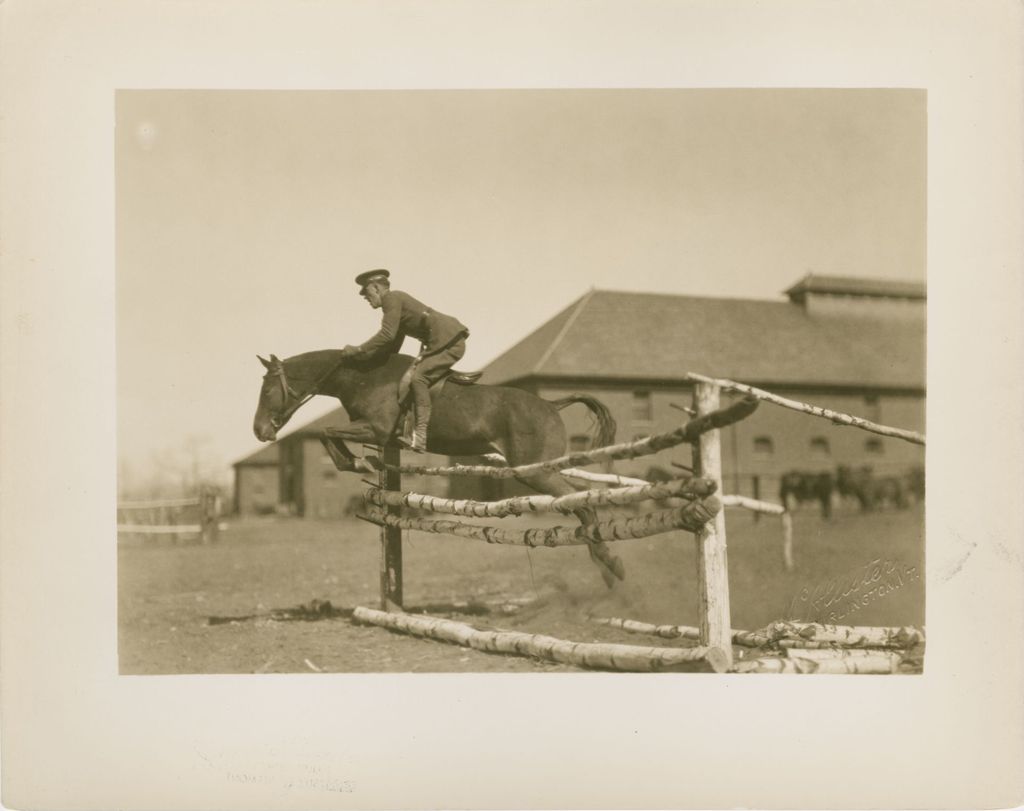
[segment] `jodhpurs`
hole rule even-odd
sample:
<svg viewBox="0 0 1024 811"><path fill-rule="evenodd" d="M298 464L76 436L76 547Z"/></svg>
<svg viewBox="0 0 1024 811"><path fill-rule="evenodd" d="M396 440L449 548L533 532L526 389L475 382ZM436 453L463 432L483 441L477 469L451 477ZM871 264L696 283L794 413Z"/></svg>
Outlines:
<svg viewBox="0 0 1024 811"><path fill-rule="evenodd" d="M463 357L466 347L466 335L463 334L444 347L433 351L428 350L419 360L410 383L410 389L414 400L416 429L425 431L430 419L431 407L429 387L440 378L457 362Z"/></svg>

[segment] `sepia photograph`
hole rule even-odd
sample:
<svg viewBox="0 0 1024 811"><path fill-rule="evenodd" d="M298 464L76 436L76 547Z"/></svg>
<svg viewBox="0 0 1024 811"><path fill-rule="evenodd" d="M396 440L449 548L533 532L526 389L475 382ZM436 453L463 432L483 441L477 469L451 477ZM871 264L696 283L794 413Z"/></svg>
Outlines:
<svg viewBox="0 0 1024 811"><path fill-rule="evenodd" d="M17 809L701 809L1014 808L1024 802L1022 397L1024 208L1021 6L999 0L776 1L608 0L377 2L13 0L0 4L0 648L0 805Z"/></svg>
<svg viewBox="0 0 1024 811"><path fill-rule="evenodd" d="M116 106L119 667L122 674L184 673L673 671L828 674L915 674L924 667L926 93L916 89L425 90L421 91L119 91Z"/></svg>

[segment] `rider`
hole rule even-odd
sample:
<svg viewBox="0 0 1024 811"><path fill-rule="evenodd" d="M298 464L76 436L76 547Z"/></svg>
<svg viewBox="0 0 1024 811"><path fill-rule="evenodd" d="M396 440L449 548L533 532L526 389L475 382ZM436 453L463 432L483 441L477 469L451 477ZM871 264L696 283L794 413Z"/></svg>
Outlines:
<svg viewBox="0 0 1024 811"><path fill-rule="evenodd" d="M410 386L415 406L415 427L411 439L404 437L399 440L404 446L418 452L426 451L427 431L431 410L429 387L443 376L464 355L469 329L455 318L433 310L406 293L390 289L389 270L377 269L360 273L355 280L360 287L360 295L375 309L383 309L382 327L376 334L358 346L346 346L342 351L345 356L367 358L379 355L390 355L399 352L405 337L410 336L421 341L421 352L414 362L413 375Z"/></svg>

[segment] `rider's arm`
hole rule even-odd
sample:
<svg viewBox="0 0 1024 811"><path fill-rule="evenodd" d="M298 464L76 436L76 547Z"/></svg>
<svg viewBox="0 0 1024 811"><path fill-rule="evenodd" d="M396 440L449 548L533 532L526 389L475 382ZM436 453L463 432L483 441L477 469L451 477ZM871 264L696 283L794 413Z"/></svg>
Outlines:
<svg viewBox="0 0 1024 811"><path fill-rule="evenodd" d="M360 355L371 355L393 344L399 336L399 332L402 309L402 304L400 298L392 293L384 297L381 308L383 314L381 328L377 333L356 348L356 353Z"/></svg>

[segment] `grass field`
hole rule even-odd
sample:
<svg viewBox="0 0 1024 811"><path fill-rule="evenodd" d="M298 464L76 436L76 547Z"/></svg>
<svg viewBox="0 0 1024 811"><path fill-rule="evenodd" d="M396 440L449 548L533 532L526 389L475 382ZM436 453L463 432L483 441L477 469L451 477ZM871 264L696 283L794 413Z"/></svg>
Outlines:
<svg viewBox="0 0 1024 811"><path fill-rule="evenodd" d="M273 611L327 599L338 609L378 605L379 532L375 527L355 520L331 521L273 518L232 522L216 544L204 546L189 542L125 540L119 546L119 649L122 674L343 672L535 672L576 671L572 667L474 651L354 625L342 615L315 621L277 621L269 616ZM625 617L657 623L697 624L695 541L684 532L613 544L626 565L627 580L608 591L584 548L534 549L488 545L476 541L410 532L403 547L406 607L445 602L535 597L541 601L509 615L472 618L467 621L575 640L672 645L584 622L585 614ZM794 520L796 570L783 571L779 520L730 509L727 518L732 619L734 628L755 629L784 618L866 625L924 624L924 543L923 504L908 510L867 514L840 510L829 523L810 510L796 513ZM863 584L884 570L891 587L863 596L879 583ZM510 521L552 524L559 520L506 519Z"/></svg>

